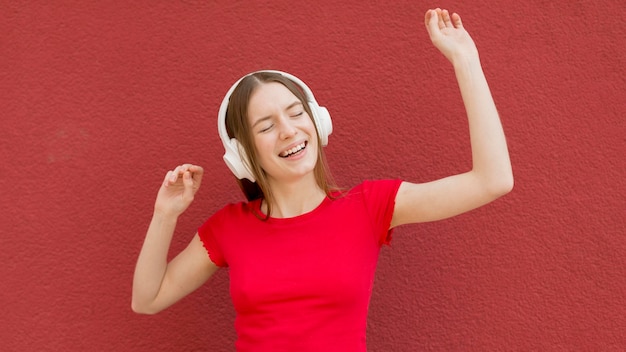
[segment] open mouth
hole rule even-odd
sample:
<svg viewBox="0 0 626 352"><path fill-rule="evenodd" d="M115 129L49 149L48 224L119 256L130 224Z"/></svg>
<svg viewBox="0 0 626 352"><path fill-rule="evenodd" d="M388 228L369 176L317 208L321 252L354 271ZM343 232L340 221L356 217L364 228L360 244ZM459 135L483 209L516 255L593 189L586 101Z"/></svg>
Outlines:
<svg viewBox="0 0 626 352"><path fill-rule="evenodd" d="M288 158L297 155L303 151L306 147L308 143L307 141L304 142L292 148L281 153L279 156L283 158Z"/></svg>

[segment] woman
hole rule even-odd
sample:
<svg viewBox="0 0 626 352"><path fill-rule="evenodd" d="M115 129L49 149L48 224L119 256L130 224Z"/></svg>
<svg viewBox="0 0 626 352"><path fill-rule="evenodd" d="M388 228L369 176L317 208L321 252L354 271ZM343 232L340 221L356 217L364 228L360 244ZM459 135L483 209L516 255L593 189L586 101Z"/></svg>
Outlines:
<svg viewBox="0 0 626 352"><path fill-rule="evenodd" d="M473 166L471 171L427 183L417 184L398 180L366 181L345 192L336 191L326 167L321 147L331 130L329 117L295 77L274 72L260 72L246 76L233 86L220 110L224 120L219 122L226 149L225 160L240 182L248 201L224 207L203 224L187 247L168 264L167 254L178 216L190 205L201 183L203 168L185 163L168 172L158 193L153 216L137 263L133 285L132 309L139 313L152 314L165 309L203 284L221 267L230 267L231 295L237 314L235 325L238 334L237 351L365 351L366 318L376 262L381 245L389 242L391 230L398 225L445 219L481 206L509 192L514 184L504 133L481 67L476 47L457 14L450 15L446 9L427 10L425 23L432 42L453 64L469 121Z"/></svg>

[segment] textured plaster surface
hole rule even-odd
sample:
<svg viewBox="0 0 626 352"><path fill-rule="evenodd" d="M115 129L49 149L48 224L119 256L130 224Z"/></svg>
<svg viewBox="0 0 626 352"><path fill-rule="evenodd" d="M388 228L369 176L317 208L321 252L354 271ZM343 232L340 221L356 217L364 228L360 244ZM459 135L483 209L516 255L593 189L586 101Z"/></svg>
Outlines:
<svg viewBox="0 0 626 352"><path fill-rule="evenodd" d="M451 67L431 45L423 27L423 13L428 7L445 6L459 11L475 40L507 133L516 181L514 192L490 205L450 220L397 228L392 246L382 250L368 319L368 342L370 351L621 350L626 346L626 226L625 97L626 37L623 1L514 1L371 2L343 1L201 2L107 1L0 2L0 257L1 349L9 351L233 351L233 311L228 294L228 272L221 271L199 290L157 316L139 316L130 310L132 274L161 178L169 168L186 161L202 165L208 170L196 202L180 220L172 246L172 255L183 248L202 222L225 203L243 199L221 159L222 148L215 129L217 108L226 89L245 72L268 68L289 71L307 82L334 119L334 132L325 151L340 185L351 186L363 179L398 178L421 182L467 170L471 165L467 126Z"/></svg>

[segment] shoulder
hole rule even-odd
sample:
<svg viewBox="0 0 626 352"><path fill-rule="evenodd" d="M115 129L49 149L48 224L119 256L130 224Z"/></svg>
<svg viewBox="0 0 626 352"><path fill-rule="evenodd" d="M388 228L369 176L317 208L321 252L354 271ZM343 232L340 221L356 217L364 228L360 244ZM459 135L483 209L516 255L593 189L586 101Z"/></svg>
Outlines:
<svg viewBox="0 0 626 352"><path fill-rule="evenodd" d="M248 230L260 222L253 214L255 203L258 209L258 201L227 204L208 218L198 229L198 235L212 261L217 265L223 267L228 265L228 250L233 244L238 242L241 235L249 232Z"/></svg>
<svg viewBox="0 0 626 352"><path fill-rule="evenodd" d="M349 195L360 195L364 197L374 197L381 196L385 195L386 197L393 196L394 198L403 180L397 179L384 179L382 180L365 180L360 183L349 190L346 194Z"/></svg>
<svg viewBox="0 0 626 352"><path fill-rule="evenodd" d="M255 216L254 211L259 208L259 200L248 202L229 203L217 211L206 220L200 228L201 230L211 227L221 227L227 225L233 225L240 224L242 220Z"/></svg>
<svg viewBox="0 0 626 352"><path fill-rule="evenodd" d="M342 204L350 207L359 205L371 210L378 208L384 209L389 208L393 209L395 203L395 199L399 189L403 181L398 179L385 179L381 180L365 180L346 191L338 192L333 195L334 203L338 205Z"/></svg>

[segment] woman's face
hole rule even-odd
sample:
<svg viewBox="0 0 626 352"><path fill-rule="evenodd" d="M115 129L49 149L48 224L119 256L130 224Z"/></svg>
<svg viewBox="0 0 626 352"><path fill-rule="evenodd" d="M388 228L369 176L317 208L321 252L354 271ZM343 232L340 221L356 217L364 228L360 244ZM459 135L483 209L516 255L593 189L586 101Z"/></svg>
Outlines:
<svg viewBox="0 0 626 352"><path fill-rule="evenodd" d="M305 110L300 100L283 85L275 82L261 84L255 89L250 98L248 108L248 122L251 127L253 141L256 148L260 166L266 173L270 181L294 181L306 176L312 176L317 160L317 136L314 123Z"/></svg>

